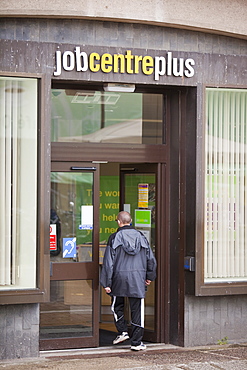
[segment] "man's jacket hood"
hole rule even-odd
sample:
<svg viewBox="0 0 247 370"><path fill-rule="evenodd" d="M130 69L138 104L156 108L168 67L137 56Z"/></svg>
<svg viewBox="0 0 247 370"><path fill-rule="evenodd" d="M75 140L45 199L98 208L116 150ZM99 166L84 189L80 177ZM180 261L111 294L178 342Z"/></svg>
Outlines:
<svg viewBox="0 0 247 370"><path fill-rule="evenodd" d="M135 255L139 253L140 252L141 248L148 248L148 243L145 237L141 233L137 233L135 229L130 227L128 228L128 232L126 232L126 228L127 227L120 229L116 234L116 236L113 242L112 248L115 249L121 246L127 254L131 255ZM125 231L123 234L124 229Z"/></svg>

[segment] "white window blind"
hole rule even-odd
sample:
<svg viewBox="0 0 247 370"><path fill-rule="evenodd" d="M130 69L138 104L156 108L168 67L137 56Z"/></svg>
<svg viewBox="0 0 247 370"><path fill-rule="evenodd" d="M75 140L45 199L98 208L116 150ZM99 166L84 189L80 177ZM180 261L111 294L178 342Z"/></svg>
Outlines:
<svg viewBox="0 0 247 370"><path fill-rule="evenodd" d="M205 282L247 281L247 117L247 90L233 89L223 89L207 88L206 93L206 122L205 145L205 213L204 276Z"/></svg>
<svg viewBox="0 0 247 370"><path fill-rule="evenodd" d="M15 288L32 288L36 287L36 228L37 218L36 214L37 204L37 100L37 80L33 79L4 77L0 77L0 195L0 233L1 237L0 242L0 290Z"/></svg>

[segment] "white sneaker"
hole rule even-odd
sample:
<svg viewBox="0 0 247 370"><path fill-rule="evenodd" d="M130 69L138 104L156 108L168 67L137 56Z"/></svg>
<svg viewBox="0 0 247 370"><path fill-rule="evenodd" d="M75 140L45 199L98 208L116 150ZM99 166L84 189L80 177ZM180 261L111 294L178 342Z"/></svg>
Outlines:
<svg viewBox="0 0 247 370"><path fill-rule="evenodd" d="M131 346L131 350L140 351L141 350L145 350L146 349L146 345L141 342L141 344L137 346Z"/></svg>
<svg viewBox="0 0 247 370"><path fill-rule="evenodd" d="M119 343L124 342L124 341L129 339L129 336L127 332L123 332L123 333L117 336L113 341L113 343L114 345Z"/></svg>

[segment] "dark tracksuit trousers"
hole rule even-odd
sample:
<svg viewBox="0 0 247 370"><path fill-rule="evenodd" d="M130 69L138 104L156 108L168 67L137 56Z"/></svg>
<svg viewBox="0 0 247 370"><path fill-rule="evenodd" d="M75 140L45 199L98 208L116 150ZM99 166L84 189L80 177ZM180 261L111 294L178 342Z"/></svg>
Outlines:
<svg viewBox="0 0 247 370"><path fill-rule="evenodd" d="M141 344L142 339L144 332L144 298L128 297L131 313L131 324L132 328L131 343L132 346L136 346ZM119 334L123 332L127 332L127 322L124 317L124 297L120 297L112 296L112 304L111 309L114 315L114 321Z"/></svg>

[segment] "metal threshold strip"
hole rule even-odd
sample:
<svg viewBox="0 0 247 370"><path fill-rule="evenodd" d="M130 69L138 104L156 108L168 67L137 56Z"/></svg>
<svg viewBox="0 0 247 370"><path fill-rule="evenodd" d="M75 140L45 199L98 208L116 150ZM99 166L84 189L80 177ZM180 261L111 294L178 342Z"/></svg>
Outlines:
<svg viewBox="0 0 247 370"><path fill-rule="evenodd" d="M55 357L77 357L92 355L115 355L127 353L131 353L130 349L130 345L119 345L117 346L111 346L91 348L76 349L58 350L54 350L40 351L40 357L46 358ZM147 346L147 351L154 351L165 350L170 351L181 350L182 348L174 345L161 343L145 343Z"/></svg>

